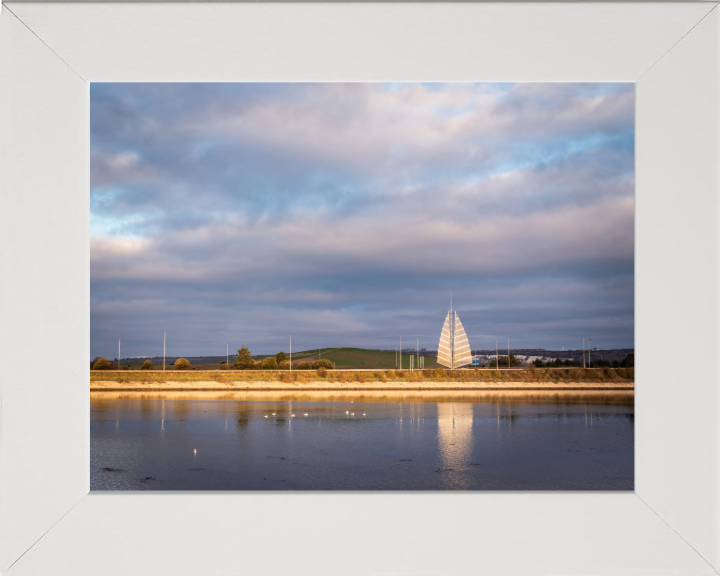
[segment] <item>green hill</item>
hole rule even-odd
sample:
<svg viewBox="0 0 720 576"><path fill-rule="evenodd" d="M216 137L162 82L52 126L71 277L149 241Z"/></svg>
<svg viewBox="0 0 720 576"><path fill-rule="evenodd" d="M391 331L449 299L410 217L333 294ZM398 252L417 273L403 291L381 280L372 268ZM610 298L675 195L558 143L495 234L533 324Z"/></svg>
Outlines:
<svg viewBox="0 0 720 576"><path fill-rule="evenodd" d="M298 352L293 352L292 357L293 363L302 360L312 362L320 358L327 359L334 363L336 368L373 369L371 368L392 369L396 368L396 352L353 348L328 348L319 350L317 349ZM438 366L435 357L425 356L425 368L434 368ZM409 368L409 355L404 353L402 367L406 369Z"/></svg>
<svg viewBox="0 0 720 576"><path fill-rule="evenodd" d="M317 349L293 352L292 359L294 364L301 360L313 362L321 358L330 360L339 369L396 369L396 352L355 348L328 348L319 350ZM214 370L225 369L224 357L221 362L218 357L188 357L194 369L199 370ZM139 370L145 359L128 359L121 362L122 369L126 367L132 370ZM425 356L425 368L438 368L435 356ZM162 358L151 358L155 370L162 370ZM166 360L166 370L174 370L175 356ZM402 368L409 369L409 354L403 354ZM267 355L253 355L254 359L263 359ZM233 364L235 356L230 354L230 364Z"/></svg>

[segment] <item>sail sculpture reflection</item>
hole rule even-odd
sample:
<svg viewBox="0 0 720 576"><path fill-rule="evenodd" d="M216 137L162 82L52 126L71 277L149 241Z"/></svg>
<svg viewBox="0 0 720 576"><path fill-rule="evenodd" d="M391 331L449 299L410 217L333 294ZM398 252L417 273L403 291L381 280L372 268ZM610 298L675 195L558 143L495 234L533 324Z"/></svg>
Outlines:
<svg viewBox="0 0 720 576"><path fill-rule="evenodd" d="M465 403L438 403L438 443L441 460L444 468L456 471L466 468L471 461L473 442L472 430L473 422L473 405Z"/></svg>
<svg viewBox="0 0 720 576"><path fill-rule="evenodd" d="M450 311L447 315L443 326L438 347L438 351L437 362L441 365L451 369L455 369L472 363L472 358L470 346L465 331L459 318L456 312Z"/></svg>

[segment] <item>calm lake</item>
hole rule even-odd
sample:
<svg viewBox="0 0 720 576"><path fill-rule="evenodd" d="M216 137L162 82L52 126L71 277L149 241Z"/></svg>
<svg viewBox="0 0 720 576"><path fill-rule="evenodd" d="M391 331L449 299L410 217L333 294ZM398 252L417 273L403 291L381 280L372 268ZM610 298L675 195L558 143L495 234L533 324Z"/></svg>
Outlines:
<svg viewBox="0 0 720 576"><path fill-rule="evenodd" d="M91 392L91 490L634 490L634 392L587 391L519 392L314 392L300 393L264 392L230 393L198 392L177 393Z"/></svg>

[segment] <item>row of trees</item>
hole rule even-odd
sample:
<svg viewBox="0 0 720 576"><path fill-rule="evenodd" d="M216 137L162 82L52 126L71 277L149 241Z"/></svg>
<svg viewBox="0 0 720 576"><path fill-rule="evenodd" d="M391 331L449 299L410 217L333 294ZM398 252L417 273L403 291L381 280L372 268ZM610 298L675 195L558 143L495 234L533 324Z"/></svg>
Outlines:
<svg viewBox="0 0 720 576"><path fill-rule="evenodd" d="M237 357L234 363L234 368L240 370L290 370L290 362L286 353L280 352L274 356L269 356L261 360L256 360L252 358L252 353L246 345L237 351ZM332 362L326 359L321 359L311 363L304 361L297 362L293 365L293 369L306 370L324 368L329 369L333 368Z"/></svg>
<svg viewBox="0 0 720 576"><path fill-rule="evenodd" d="M615 360L611 363L610 361L601 359L591 361L588 365L588 367L595 368L605 367L620 368L629 368L634 367L634 353L630 353L621 361ZM552 368L559 367L582 367L582 362L575 362L569 359L563 360L557 358L543 363L542 359L537 359L531 363L539 368L546 367Z"/></svg>
<svg viewBox="0 0 720 576"><path fill-rule="evenodd" d="M118 370L118 363L113 363L105 358L95 358L91 364L91 370ZM191 365L187 359L183 358L178 358L175 363L174 366L176 370L190 369ZM144 361L140 368L142 370L154 370L154 365L149 359Z"/></svg>
<svg viewBox="0 0 720 576"><path fill-rule="evenodd" d="M561 360L563 359L556 358L556 359L543 362L542 359L537 359L532 362L532 366L533 365L540 368L545 367L551 368L570 367L577 367L582 366L582 363L576 362L569 359Z"/></svg>

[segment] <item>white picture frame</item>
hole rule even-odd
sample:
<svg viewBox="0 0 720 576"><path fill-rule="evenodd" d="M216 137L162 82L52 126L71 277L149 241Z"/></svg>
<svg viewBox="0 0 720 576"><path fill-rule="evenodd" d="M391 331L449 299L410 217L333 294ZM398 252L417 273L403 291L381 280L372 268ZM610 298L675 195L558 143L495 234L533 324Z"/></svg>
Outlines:
<svg viewBox="0 0 720 576"><path fill-rule="evenodd" d="M0 13L0 570L14 576L37 574L319 574L346 575L589 574L708 575L720 572L720 393L715 362L720 341L719 306L720 11L717 2L611 3L306 4L302 3L7 3ZM636 83L636 346L635 492L571 493L474 492L468 493L89 493L89 83L96 81L302 81L627 81Z"/></svg>

